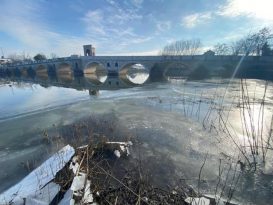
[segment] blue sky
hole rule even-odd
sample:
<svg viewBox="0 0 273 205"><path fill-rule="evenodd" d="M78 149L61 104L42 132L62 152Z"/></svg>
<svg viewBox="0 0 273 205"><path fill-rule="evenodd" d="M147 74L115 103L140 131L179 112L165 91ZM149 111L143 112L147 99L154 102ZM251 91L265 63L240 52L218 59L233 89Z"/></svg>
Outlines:
<svg viewBox="0 0 273 205"><path fill-rule="evenodd" d="M32 55L41 52L47 55L54 52L59 56L67 56L73 54L82 54L82 44L91 44L95 46L97 55L155 55L167 44L176 40L199 38L202 42L205 50L220 42L229 43L236 40L250 32L258 30L264 26L269 26L273 31L273 0L267 0L72 0L0 0L0 44L6 55L15 53L19 54L23 52Z"/></svg>

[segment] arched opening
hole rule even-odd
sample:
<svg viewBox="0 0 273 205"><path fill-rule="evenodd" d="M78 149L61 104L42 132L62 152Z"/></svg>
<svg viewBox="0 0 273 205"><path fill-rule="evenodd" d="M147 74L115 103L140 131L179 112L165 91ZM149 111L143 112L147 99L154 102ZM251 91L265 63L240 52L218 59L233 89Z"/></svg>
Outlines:
<svg viewBox="0 0 273 205"><path fill-rule="evenodd" d="M73 70L72 66L68 63L61 63L58 65L57 72L59 74L73 74Z"/></svg>
<svg viewBox="0 0 273 205"><path fill-rule="evenodd" d="M108 72L106 68L101 64L96 62L91 62L93 63L88 63L84 69L83 74L84 72L84 77L89 81L94 84L101 84L105 82L107 78Z"/></svg>
<svg viewBox="0 0 273 205"><path fill-rule="evenodd" d="M182 79L186 78L187 75L188 77L189 70L188 66L183 63L179 62L164 62L160 63L155 63L151 69L150 72L150 79L152 82L168 80L175 79Z"/></svg>
<svg viewBox="0 0 273 205"><path fill-rule="evenodd" d="M149 71L144 65L136 63L131 63L126 65L120 69L119 74L120 79L124 81L125 83L138 85L143 84L148 80L149 76Z"/></svg>
<svg viewBox="0 0 273 205"><path fill-rule="evenodd" d="M90 56L91 51L89 50L91 49L86 49L86 56Z"/></svg>
<svg viewBox="0 0 273 205"><path fill-rule="evenodd" d="M46 66L44 65L38 65L36 68L36 76L42 78L48 78L48 70Z"/></svg>
<svg viewBox="0 0 273 205"><path fill-rule="evenodd" d="M118 63L116 61L115 66L116 67L118 67Z"/></svg>
<svg viewBox="0 0 273 205"><path fill-rule="evenodd" d="M60 81L65 83L69 83L74 80L73 70L72 66L68 63L62 63L60 64L59 64L56 71L57 77Z"/></svg>
<svg viewBox="0 0 273 205"><path fill-rule="evenodd" d="M163 72L163 77L168 80L175 79L185 79L188 74L189 71L188 66L182 63L178 62L172 62L174 63L169 63L165 68Z"/></svg>

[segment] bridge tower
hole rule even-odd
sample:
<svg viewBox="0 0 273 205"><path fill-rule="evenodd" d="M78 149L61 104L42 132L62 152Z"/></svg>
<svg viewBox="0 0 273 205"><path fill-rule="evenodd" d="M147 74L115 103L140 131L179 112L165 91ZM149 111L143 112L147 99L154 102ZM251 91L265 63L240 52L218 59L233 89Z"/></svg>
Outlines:
<svg viewBox="0 0 273 205"><path fill-rule="evenodd" d="M83 45L84 52L84 56L95 56L95 46L94 48L91 44L89 45Z"/></svg>

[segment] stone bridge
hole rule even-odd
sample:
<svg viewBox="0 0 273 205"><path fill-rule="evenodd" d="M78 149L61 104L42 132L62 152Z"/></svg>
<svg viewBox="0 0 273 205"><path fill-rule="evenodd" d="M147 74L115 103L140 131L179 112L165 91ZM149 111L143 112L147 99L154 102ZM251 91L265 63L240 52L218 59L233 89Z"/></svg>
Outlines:
<svg viewBox="0 0 273 205"><path fill-rule="evenodd" d="M192 72L200 67L204 68L205 67L209 69L212 73L228 67L231 69L236 67L242 56L216 56L196 55L194 56L76 56L38 61L32 61L28 63L20 64L13 64L0 67L0 70L5 72L23 76L32 76L39 75L37 76L58 75L75 75L73 76L91 75L97 73L106 73L107 78L117 77L126 81L127 74L133 69L133 65L140 65L144 67L147 73L148 71L151 78L164 78L167 73L178 74L183 76L187 76ZM253 56L249 56L244 58L243 62L241 66L245 68L256 67L266 67L272 70L273 66L273 61L272 57Z"/></svg>

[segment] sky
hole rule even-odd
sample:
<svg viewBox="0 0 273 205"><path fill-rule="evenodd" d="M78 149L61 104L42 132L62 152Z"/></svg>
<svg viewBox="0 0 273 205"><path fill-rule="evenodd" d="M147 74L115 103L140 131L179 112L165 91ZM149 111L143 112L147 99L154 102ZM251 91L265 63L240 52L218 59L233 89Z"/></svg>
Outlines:
<svg viewBox="0 0 273 205"><path fill-rule="evenodd" d="M32 56L38 53L42 53L49 56L53 53L60 57L74 54L83 55L82 45L91 44L96 47L96 55L157 55L165 45L177 40L200 39L204 50L211 48L218 43L230 43L239 39L249 33L254 32L266 26L273 30L273 0L0 0L0 46L4 52L5 56L15 53L19 54L24 53Z"/></svg>

